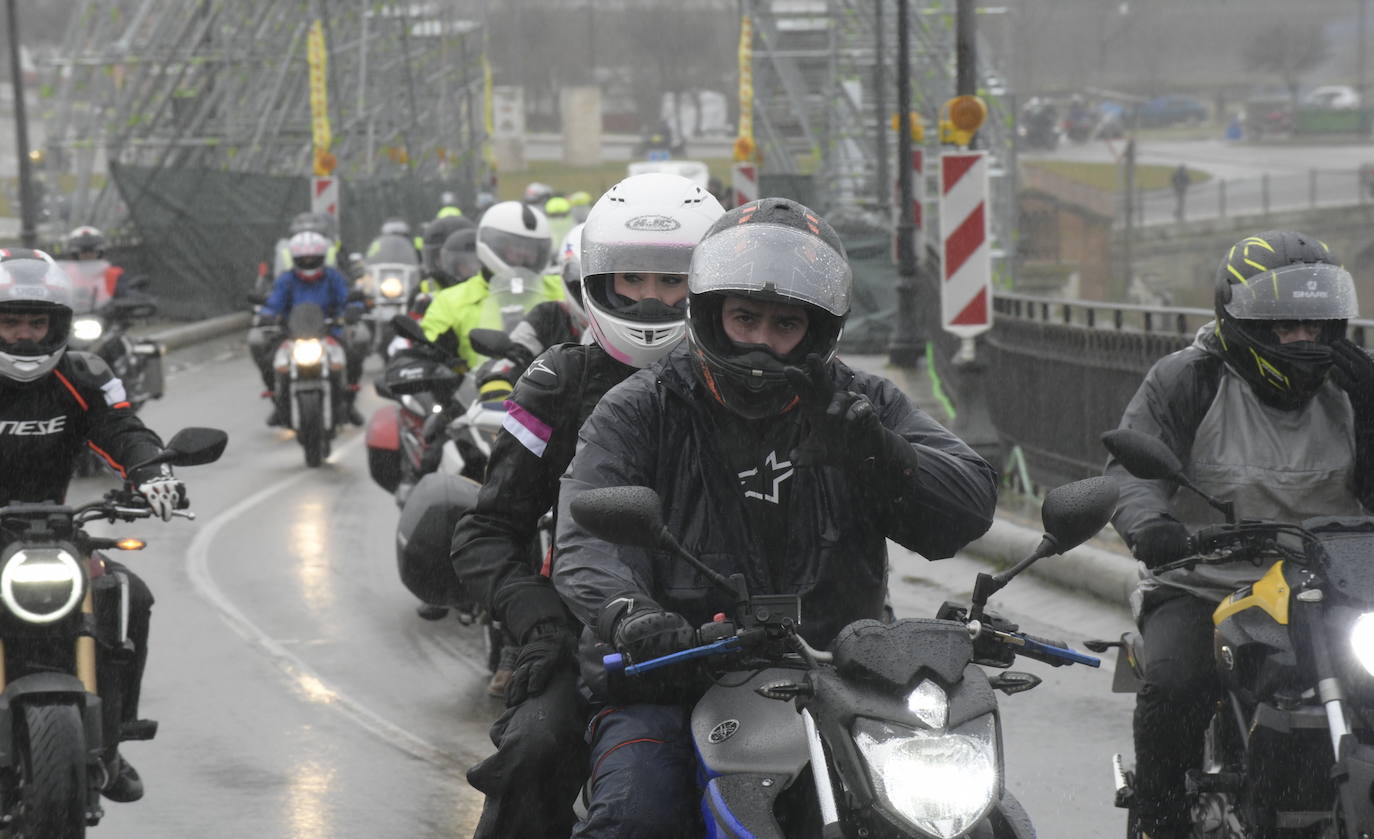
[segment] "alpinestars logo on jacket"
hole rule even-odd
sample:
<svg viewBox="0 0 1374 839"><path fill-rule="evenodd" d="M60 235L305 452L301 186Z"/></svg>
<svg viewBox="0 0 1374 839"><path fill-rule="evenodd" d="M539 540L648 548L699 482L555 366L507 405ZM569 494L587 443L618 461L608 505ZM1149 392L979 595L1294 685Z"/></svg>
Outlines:
<svg viewBox="0 0 1374 839"><path fill-rule="evenodd" d="M753 468L737 473L746 498L762 500L778 505L781 496L781 485L795 473L791 461L780 461L775 450L768 452L762 468Z"/></svg>

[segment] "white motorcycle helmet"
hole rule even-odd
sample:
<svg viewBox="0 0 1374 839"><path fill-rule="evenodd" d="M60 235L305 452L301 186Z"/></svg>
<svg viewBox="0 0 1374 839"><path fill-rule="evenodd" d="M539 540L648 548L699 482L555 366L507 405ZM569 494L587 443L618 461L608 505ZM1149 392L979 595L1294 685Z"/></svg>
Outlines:
<svg viewBox="0 0 1374 839"><path fill-rule="evenodd" d="M522 268L537 274L543 271L547 265L551 246L551 235L547 219L539 210L521 202L505 201L494 205L485 212L478 227L477 242L477 254L484 268L492 275L507 273Z"/></svg>
<svg viewBox="0 0 1374 839"><path fill-rule="evenodd" d="M582 273L582 300L594 338L612 357L634 367L646 367L666 355L686 334L685 303L670 307L657 300L630 301L614 292L615 273L655 273L687 276L694 248L724 209L713 196L683 176L661 173L646 173L626 178L607 191L592 208L583 226L580 253Z"/></svg>
<svg viewBox="0 0 1374 839"><path fill-rule="evenodd" d="M582 273L580 255L583 224L577 224L566 234L559 250L558 262L565 287L566 298L578 322L585 325L588 319L582 298Z"/></svg>
<svg viewBox="0 0 1374 839"><path fill-rule="evenodd" d="M22 340L11 343L0 340L0 378L21 383L33 382L54 369L66 350L73 317L71 280L46 252L13 248L0 251L0 314L43 315L48 316L48 330L40 340Z"/></svg>

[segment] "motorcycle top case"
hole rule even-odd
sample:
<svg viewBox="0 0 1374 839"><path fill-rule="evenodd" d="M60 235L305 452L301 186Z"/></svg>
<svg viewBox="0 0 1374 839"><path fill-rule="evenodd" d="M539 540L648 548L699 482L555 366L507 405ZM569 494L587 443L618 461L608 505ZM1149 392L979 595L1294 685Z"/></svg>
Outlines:
<svg viewBox="0 0 1374 839"><path fill-rule="evenodd" d="M416 484L401 512L396 534L398 568L402 582L410 592L425 603L450 606L464 604L470 598L465 598L449 557L452 534L459 518L475 506L480 484L460 476L430 472Z"/></svg>

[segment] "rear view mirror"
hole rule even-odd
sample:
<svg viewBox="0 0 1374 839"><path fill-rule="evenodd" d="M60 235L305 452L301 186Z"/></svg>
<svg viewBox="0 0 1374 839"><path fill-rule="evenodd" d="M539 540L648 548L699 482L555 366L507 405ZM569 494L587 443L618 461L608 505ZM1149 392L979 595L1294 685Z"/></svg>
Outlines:
<svg viewBox="0 0 1374 839"><path fill-rule="evenodd" d="M426 344L430 343L421 325L415 320L405 315L394 315L390 322L394 331L400 336L417 343Z"/></svg>
<svg viewBox="0 0 1374 839"><path fill-rule="evenodd" d="M474 350L482 355L490 357L504 357L514 344L507 333L496 329L474 328L468 332L469 341Z"/></svg>
<svg viewBox="0 0 1374 839"><path fill-rule="evenodd" d="M165 452L171 455L164 460L176 466L191 466L207 464L218 460L227 446L228 435L220 429L192 427L181 430L165 446Z"/></svg>
<svg viewBox="0 0 1374 839"><path fill-rule="evenodd" d="M652 488L638 486L621 486L592 489L579 494L570 502L570 510L574 520L592 534L609 542L647 548L659 547L664 531L660 498Z"/></svg>
<svg viewBox="0 0 1374 839"><path fill-rule="evenodd" d="M1105 526L1115 511L1118 498L1118 488L1111 478L1099 476L1056 487L1048 492L1042 505L1041 515L1045 533L1055 541L1056 553L1063 553L1085 542Z"/></svg>
<svg viewBox="0 0 1374 839"><path fill-rule="evenodd" d="M1177 480L1183 468L1174 452L1161 440L1134 429L1122 428L1103 433L1101 440L1110 454L1123 465L1128 472L1136 477L1148 480L1167 479Z"/></svg>

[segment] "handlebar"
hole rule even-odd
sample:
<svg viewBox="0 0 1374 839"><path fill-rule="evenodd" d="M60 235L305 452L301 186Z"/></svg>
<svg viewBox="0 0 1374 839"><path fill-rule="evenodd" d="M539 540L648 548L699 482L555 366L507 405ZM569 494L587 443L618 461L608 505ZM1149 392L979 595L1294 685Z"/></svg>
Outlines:
<svg viewBox="0 0 1374 839"><path fill-rule="evenodd" d="M1055 667L1078 663L1097 668L1102 664L1099 658L1079 652L1069 647L1066 642L1042 638L1023 632L998 630L974 619L967 624L972 638L988 638L1002 644L1013 648L1016 654L1023 655Z"/></svg>

